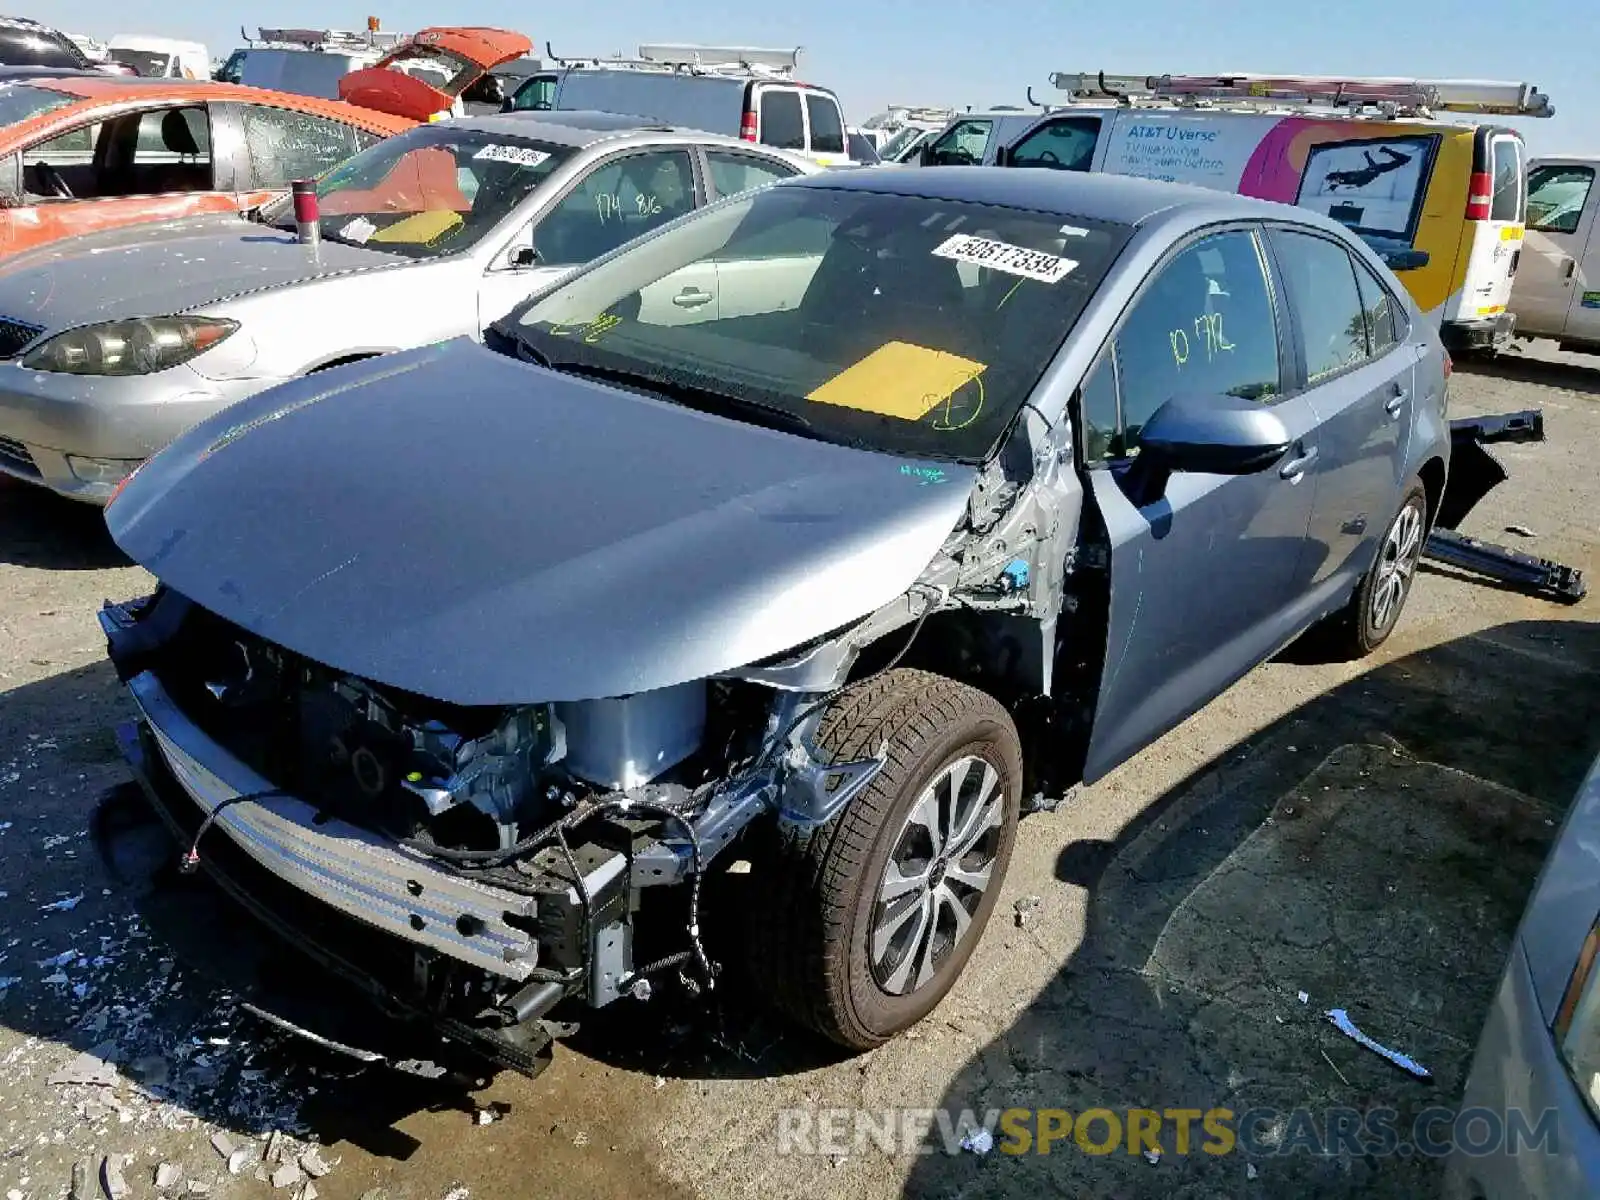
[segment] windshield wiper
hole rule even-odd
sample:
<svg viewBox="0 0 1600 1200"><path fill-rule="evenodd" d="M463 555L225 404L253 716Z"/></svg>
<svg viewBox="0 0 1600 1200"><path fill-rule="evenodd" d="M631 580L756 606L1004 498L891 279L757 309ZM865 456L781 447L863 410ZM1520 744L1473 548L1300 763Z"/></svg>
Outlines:
<svg viewBox="0 0 1600 1200"><path fill-rule="evenodd" d="M684 381L665 379L625 369L607 367L572 361L550 362L550 369L651 392L700 411L752 413L759 414L763 423L808 431L812 429L812 422L800 413L753 398Z"/></svg>

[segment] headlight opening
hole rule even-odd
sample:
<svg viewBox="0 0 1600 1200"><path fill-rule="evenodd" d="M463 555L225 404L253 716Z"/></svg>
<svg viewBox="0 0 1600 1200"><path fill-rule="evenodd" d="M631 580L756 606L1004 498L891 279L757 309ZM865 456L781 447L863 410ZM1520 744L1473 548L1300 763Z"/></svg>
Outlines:
<svg viewBox="0 0 1600 1200"><path fill-rule="evenodd" d="M25 369L98 376L129 376L150 374L182 364L219 344L238 329L238 322L220 318L183 316L143 318L102 323L67 331L47 340L24 357L21 364Z"/></svg>

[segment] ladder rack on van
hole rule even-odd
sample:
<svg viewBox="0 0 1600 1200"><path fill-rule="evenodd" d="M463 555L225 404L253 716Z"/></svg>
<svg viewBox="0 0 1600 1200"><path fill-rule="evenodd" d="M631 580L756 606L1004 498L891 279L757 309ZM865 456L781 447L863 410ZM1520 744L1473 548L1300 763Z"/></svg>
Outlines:
<svg viewBox="0 0 1600 1200"><path fill-rule="evenodd" d="M291 47L325 51L362 50L390 51L403 44L409 36L400 33L375 31L361 32L328 29L278 28L260 27L254 39L241 26L241 36L251 45Z"/></svg>
<svg viewBox="0 0 1600 1200"><path fill-rule="evenodd" d="M1073 102L1110 99L1125 103L1242 108L1376 110L1387 116L1429 116L1439 112L1542 118L1555 115L1549 97L1527 83L1485 80L1299 76L1238 73L1223 75L1108 75L1103 72L1056 72L1050 78L1053 86L1068 93Z"/></svg>
<svg viewBox="0 0 1600 1200"><path fill-rule="evenodd" d="M682 72L694 74L722 74L759 75L776 78L791 78L797 69L803 48L797 47L791 50L753 47L689 45L685 44L651 44L639 46L637 57L591 57L564 59L555 55L552 46L547 42L547 56L559 67L598 67Z"/></svg>
<svg viewBox="0 0 1600 1200"><path fill-rule="evenodd" d="M942 125L953 119L959 111L953 107L889 104L883 111L867 119L863 124L864 128L884 128L901 126L910 122Z"/></svg>

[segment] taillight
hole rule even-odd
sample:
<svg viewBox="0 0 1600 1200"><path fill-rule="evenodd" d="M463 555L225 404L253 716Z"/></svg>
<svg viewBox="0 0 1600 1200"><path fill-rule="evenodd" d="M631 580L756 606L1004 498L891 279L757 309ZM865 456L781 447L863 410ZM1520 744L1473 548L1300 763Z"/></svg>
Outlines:
<svg viewBox="0 0 1600 1200"><path fill-rule="evenodd" d="M1493 178L1489 172L1475 172L1470 176L1468 201L1466 208L1466 220L1486 220L1490 218L1493 195Z"/></svg>
<svg viewBox="0 0 1600 1200"><path fill-rule="evenodd" d="M739 137L743 140L754 143L758 141L757 126L757 116L754 110L747 110L743 113Z"/></svg>

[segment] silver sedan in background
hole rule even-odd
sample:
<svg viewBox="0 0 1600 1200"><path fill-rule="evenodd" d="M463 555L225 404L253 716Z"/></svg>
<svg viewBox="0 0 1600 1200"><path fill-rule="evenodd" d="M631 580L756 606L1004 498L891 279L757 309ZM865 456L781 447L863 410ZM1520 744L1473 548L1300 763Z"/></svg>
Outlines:
<svg viewBox="0 0 1600 1200"><path fill-rule="evenodd" d="M488 117L420 126L356 155L318 180L320 238L315 245L300 242L288 199L250 219L211 217L89 235L16 257L0 268L0 471L102 505L134 468L187 427L246 396L308 372L480 331L542 285L711 199L821 168L796 154L627 116L576 112ZM713 293L689 280L644 301L665 321L693 322L709 315Z"/></svg>

